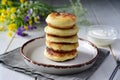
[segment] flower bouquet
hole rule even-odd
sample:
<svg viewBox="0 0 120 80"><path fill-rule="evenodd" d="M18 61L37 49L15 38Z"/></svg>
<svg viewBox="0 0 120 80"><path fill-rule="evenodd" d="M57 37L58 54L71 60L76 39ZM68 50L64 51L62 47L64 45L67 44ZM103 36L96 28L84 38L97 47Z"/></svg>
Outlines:
<svg viewBox="0 0 120 80"><path fill-rule="evenodd" d="M10 37L14 36L12 35L14 32L21 36L26 36L28 35L23 32L27 30L32 30L36 29L36 26L33 24L39 23L43 21L44 21L44 20L48 14L52 12L53 10L52 6L50 6L42 2L38 1L34 1L20 0L20 3L18 0L17 2L14 0L2 0L0 6L0 31L4 30L8 30L8 36Z"/></svg>

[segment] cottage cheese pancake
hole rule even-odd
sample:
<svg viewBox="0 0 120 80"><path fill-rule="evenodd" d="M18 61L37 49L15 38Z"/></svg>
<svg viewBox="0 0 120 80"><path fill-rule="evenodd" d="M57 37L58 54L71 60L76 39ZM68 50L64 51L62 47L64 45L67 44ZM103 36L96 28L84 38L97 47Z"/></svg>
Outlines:
<svg viewBox="0 0 120 80"><path fill-rule="evenodd" d="M67 43L68 44L62 43L58 43L47 41L46 42L46 46L49 48L51 48L55 50L59 50L70 51L76 49L78 46L79 45L77 41L77 43L71 43L73 44Z"/></svg>
<svg viewBox="0 0 120 80"><path fill-rule="evenodd" d="M70 27L74 25L75 23L76 25L76 16L70 13L64 13L60 12L62 13L55 12L50 14L49 14L46 19L47 24L48 24L55 27L62 28L72 28Z"/></svg>
<svg viewBox="0 0 120 80"><path fill-rule="evenodd" d="M76 57L78 53L77 54L77 50L74 50L66 52L58 52L48 48L46 48L44 54L48 59L55 61L64 61L72 59Z"/></svg>
<svg viewBox="0 0 120 80"><path fill-rule="evenodd" d="M62 43L77 43L78 42L78 38L77 34L73 36L64 38L62 37L56 37L51 35L47 35L46 33L46 40L51 42Z"/></svg>
<svg viewBox="0 0 120 80"><path fill-rule="evenodd" d="M72 27L74 28L68 29L59 29L48 26L45 27L45 32L49 34L60 36L69 36L77 34L78 30L78 27L76 26Z"/></svg>

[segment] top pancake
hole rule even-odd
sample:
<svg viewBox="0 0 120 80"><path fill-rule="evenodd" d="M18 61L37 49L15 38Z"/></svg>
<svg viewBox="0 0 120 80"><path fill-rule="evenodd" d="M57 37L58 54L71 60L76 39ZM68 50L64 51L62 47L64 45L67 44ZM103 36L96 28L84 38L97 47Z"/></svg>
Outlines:
<svg viewBox="0 0 120 80"><path fill-rule="evenodd" d="M46 21L48 25L56 28L60 28L67 29L73 27L76 23L76 16L72 14L68 13L59 13L56 12L49 14L46 19Z"/></svg>

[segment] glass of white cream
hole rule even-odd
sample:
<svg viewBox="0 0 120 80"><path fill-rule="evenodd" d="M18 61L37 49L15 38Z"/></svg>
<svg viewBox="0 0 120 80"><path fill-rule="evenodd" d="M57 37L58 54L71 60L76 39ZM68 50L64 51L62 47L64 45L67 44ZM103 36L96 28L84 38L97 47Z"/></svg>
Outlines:
<svg viewBox="0 0 120 80"><path fill-rule="evenodd" d="M92 42L97 45L102 46L107 46L113 43L115 39L117 39L118 32L117 29L116 29L113 27L105 25L92 25L94 26L90 26L88 30L87 36L88 40Z"/></svg>

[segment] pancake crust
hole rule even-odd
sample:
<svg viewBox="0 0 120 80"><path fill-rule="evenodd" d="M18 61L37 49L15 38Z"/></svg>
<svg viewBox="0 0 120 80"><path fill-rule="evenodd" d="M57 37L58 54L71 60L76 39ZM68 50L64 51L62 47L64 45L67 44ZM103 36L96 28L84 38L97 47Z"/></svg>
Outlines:
<svg viewBox="0 0 120 80"><path fill-rule="evenodd" d="M68 29L59 29L48 26L45 27L45 32L48 34L59 36L71 36L77 34L78 30L78 27L76 25L72 28Z"/></svg>
<svg viewBox="0 0 120 80"><path fill-rule="evenodd" d="M63 52L65 53L60 52L56 52L52 50L50 50L46 48L44 53L44 57L45 56L49 59L55 61L60 61L58 62L63 61L74 59L77 55L78 54L77 50L72 51L70 52L71 51L67 52Z"/></svg>
<svg viewBox="0 0 120 80"><path fill-rule="evenodd" d="M66 44L62 43L58 43L50 42L46 40L46 45L48 48L52 48L54 50L59 50L70 51L77 48L79 44L78 43L74 43L70 44L71 43Z"/></svg>
<svg viewBox="0 0 120 80"><path fill-rule="evenodd" d="M59 28L69 28L76 23L76 16L70 13L64 13L60 12L62 13L55 12L53 13L52 13L47 16L46 21L47 23L52 25L53 26L57 26Z"/></svg>
<svg viewBox="0 0 120 80"><path fill-rule="evenodd" d="M62 37L56 37L51 35L47 35L46 33L46 40L50 42L63 43L77 43L78 42L78 38L77 34L74 36L64 38Z"/></svg>

